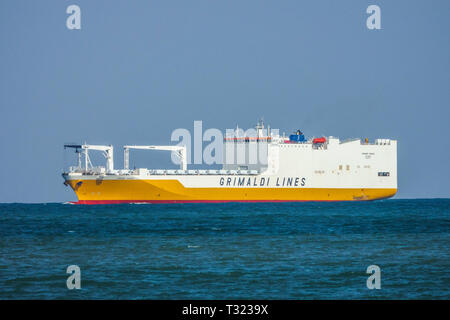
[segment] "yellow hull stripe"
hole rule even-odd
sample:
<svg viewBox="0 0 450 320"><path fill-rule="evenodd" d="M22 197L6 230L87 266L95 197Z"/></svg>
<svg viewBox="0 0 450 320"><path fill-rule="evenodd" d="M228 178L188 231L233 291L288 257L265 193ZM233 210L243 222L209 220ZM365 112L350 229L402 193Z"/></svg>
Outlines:
<svg viewBox="0 0 450 320"><path fill-rule="evenodd" d="M398 189L372 188L297 188L243 188L239 187L231 188L224 187L216 188L186 188L178 180L72 180L67 183L72 187L80 201L158 201L236 201L340 201L363 200L372 200L392 197Z"/></svg>

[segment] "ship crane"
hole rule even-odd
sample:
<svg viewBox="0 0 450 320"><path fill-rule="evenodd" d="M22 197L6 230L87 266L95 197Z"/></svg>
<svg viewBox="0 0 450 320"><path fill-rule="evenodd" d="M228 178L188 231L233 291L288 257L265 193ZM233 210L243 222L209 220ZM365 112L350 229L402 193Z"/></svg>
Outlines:
<svg viewBox="0 0 450 320"><path fill-rule="evenodd" d="M158 150L171 151L175 153L178 157L180 160L180 169L183 170L187 170L186 146L162 146L154 145L144 146L130 145L126 145L128 146L124 146L124 169L127 170L129 169L129 150L131 149L150 150Z"/></svg>
<svg viewBox="0 0 450 320"><path fill-rule="evenodd" d="M102 151L104 156L106 159L106 172L110 172L114 171L113 150L113 146L94 145L82 144L84 145L66 144L63 148L74 148L76 153L78 153L79 156L78 161L80 169L81 167L81 155L79 149L83 149L82 153L84 154L85 166L85 170L88 171L89 164L92 168L92 164L89 157L89 150Z"/></svg>

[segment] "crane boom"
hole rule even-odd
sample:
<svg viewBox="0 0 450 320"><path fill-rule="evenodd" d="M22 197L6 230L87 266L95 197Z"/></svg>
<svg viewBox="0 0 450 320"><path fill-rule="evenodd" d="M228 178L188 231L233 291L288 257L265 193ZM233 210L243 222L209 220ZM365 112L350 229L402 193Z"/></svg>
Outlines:
<svg viewBox="0 0 450 320"><path fill-rule="evenodd" d="M128 145L124 146L124 169L128 170L129 168L129 150L131 149L150 150L157 150L170 151L175 152L175 154L179 157L180 161L180 169L183 170L187 170L186 146L169 146L153 145L143 146L131 145Z"/></svg>

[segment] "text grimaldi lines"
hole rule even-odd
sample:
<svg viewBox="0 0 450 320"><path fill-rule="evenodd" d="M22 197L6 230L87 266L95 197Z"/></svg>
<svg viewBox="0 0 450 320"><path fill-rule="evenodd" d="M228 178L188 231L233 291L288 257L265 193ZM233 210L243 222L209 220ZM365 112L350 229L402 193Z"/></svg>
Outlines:
<svg viewBox="0 0 450 320"><path fill-rule="evenodd" d="M306 177L221 177L219 180L219 186L238 187L302 187L306 185Z"/></svg>

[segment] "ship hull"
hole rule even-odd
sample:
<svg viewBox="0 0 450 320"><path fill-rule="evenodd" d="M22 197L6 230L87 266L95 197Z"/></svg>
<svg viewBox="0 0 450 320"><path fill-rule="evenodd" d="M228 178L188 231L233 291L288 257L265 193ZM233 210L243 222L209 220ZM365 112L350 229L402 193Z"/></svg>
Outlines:
<svg viewBox="0 0 450 320"><path fill-rule="evenodd" d="M204 187L186 187L176 179L158 179L114 180L92 179L87 180L78 179L76 180L67 180L67 182L77 194L78 200L77 204L102 204L125 203L212 203L235 202L291 202L314 201L359 201L383 199L391 197L397 192L397 188L314 188L298 186L294 187Z"/></svg>

